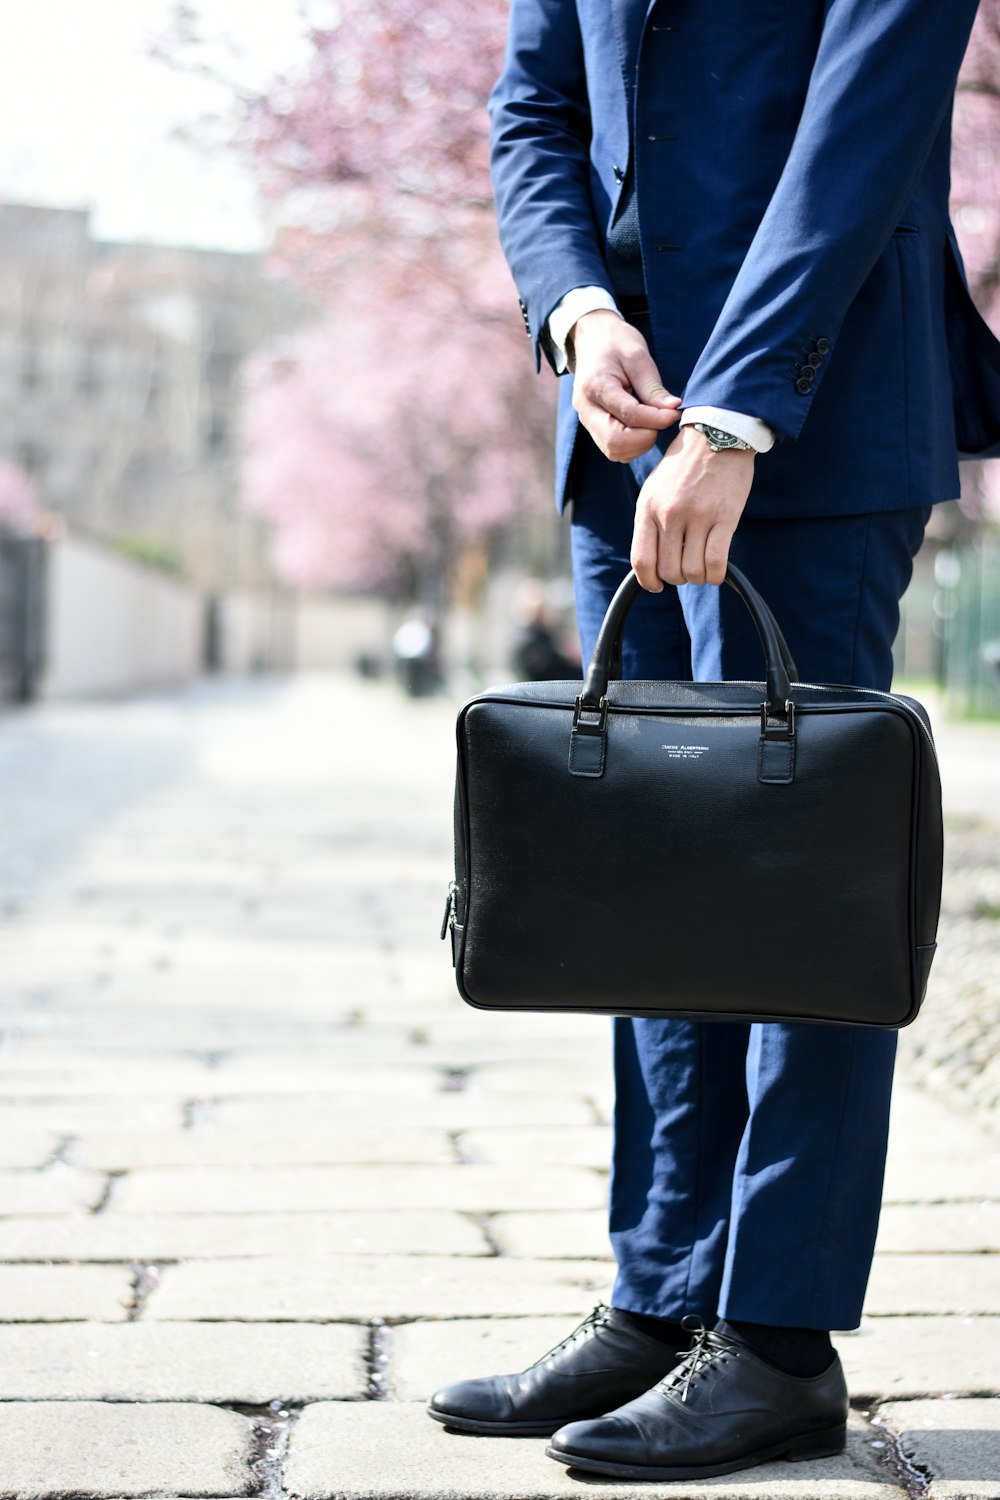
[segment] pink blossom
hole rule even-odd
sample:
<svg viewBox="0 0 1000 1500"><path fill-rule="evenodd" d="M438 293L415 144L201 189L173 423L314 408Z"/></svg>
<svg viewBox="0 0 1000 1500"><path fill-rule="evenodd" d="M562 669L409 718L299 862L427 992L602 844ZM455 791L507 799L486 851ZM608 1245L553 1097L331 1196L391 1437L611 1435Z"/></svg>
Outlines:
<svg viewBox="0 0 1000 1500"><path fill-rule="evenodd" d="M337 23L310 28L308 61L295 77L278 78L265 94L235 99L236 135L279 222L274 266L305 284L324 311L315 325L256 363L247 400L244 499L273 525L275 564L282 577L301 585L437 591L468 550L488 545L548 500L554 383L535 381L512 284L497 245L488 174L486 97L500 66L507 16L506 0L439 0L432 6L412 0L340 0ZM182 5L167 49L197 65L199 40L195 7Z"/></svg>
<svg viewBox="0 0 1000 1500"><path fill-rule="evenodd" d="M5 527L17 530L30 530L38 516L39 505L37 492L33 483L23 469L11 462L0 460L0 528Z"/></svg>

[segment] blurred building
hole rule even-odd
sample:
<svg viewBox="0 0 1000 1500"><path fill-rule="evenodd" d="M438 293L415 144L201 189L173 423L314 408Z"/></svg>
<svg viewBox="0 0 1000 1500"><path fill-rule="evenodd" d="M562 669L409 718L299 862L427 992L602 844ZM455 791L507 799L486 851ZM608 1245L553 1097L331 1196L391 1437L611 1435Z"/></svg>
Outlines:
<svg viewBox="0 0 1000 1500"><path fill-rule="evenodd" d="M256 255L94 240L87 211L0 203L0 458L11 458L32 476L44 507L140 558L183 572L204 591L219 591L262 583L268 578L266 537L262 523L240 511L237 492L241 365L252 352L298 319L288 286L266 280Z"/></svg>

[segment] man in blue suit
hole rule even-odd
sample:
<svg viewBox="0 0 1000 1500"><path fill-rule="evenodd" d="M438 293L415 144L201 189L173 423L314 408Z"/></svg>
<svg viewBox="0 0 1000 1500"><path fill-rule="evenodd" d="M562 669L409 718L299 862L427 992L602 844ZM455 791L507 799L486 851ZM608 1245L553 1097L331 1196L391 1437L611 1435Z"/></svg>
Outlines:
<svg viewBox="0 0 1000 1500"><path fill-rule="evenodd" d="M759 648L740 602L721 584L730 555L773 605L804 679L889 688L898 609L932 504L959 494L957 456L1000 450L1000 352L969 301L948 216L951 99L976 7L966 0L512 0L507 62L492 99L494 181L502 237L531 339L563 379L557 445L559 502L571 502L578 614L586 657L611 594L631 564L647 592L631 614L623 667L630 677L759 678ZM859 1323L880 1206L895 1037L864 1029L615 1020L616 1106L609 1228L619 1268L612 1300L527 1372L454 1384L433 1397L430 1414L460 1431L551 1435L552 1458L603 1475L672 1479L715 1475L773 1458L821 1457L843 1447L848 1395L829 1332ZM691 1349L682 1321L692 1315L705 1325Z"/></svg>

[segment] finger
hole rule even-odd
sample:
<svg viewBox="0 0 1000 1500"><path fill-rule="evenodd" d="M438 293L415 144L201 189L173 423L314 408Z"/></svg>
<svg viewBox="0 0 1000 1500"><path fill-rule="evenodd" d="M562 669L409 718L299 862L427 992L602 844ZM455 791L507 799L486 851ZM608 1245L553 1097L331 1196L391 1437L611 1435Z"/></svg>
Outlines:
<svg viewBox="0 0 1000 1500"><path fill-rule="evenodd" d="M657 571L659 576L670 584L678 585L688 581L682 568L682 558L685 538L682 529L676 526L665 526L660 531L658 546Z"/></svg>
<svg viewBox="0 0 1000 1500"><path fill-rule="evenodd" d="M616 418L626 427L663 430L675 424L679 419L679 411L676 406L666 407L644 403L622 384L622 376L617 374L599 373L586 382L583 395L589 400Z"/></svg>
<svg viewBox="0 0 1000 1500"><path fill-rule="evenodd" d="M636 429L624 427L614 419L610 419L603 451L612 462L627 463L639 457L653 448L656 442L656 433L649 429L640 428Z"/></svg>
<svg viewBox="0 0 1000 1500"><path fill-rule="evenodd" d="M731 528L717 524L711 530L706 540L704 549L706 582L720 586L725 580L733 532Z"/></svg>
<svg viewBox="0 0 1000 1500"><path fill-rule="evenodd" d="M600 408L585 399L578 400L574 396L574 405L582 422L604 455L614 462L629 462L647 452L656 442L656 431L646 428L629 428Z"/></svg>
<svg viewBox="0 0 1000 1500"><path fill-rule="evenodd" d="M672 395L664 386L657 367L647 350L641 349L626 355L623 361L624 372L633 391L640 402L646 405L677 410L681 404L681 397Z"/></svg>
<svg viewBox="0 0 1000 1500"><path fill-rule="evenodd" d="M664 584L657 571L658 543L658 529L640 499L637 510L630 556L630 562L641 586L648 591L656 593L662 592Z"/></svg>
<svg viewBox="0 0 1000 1500"><path fill-rule="evenodd" d="M704 527L696 528L688 528L684 535L680 560L680 569L684 581L695 584L703 584L707 581L706 562L706 543L709 532Z"/></svg>

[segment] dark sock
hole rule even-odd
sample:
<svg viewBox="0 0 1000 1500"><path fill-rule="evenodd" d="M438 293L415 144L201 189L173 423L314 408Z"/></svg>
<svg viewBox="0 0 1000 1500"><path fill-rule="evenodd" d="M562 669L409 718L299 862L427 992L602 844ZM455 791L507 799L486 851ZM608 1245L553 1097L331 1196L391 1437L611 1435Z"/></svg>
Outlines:
<svg viewBox="0 0 1000 1500"><path fill-rule="evenodd" d="M828 1331L773 1326L734 1320L720 1320L716 1325L717 1331L740 1339L764 1360L784 1373L801 1378L819 1375L829 1367L834 1357L834 1351Z"/></svg>
<svg viewBox="0 0 1000 1500"><path fill-rule="evenodd" d="M680 1323L657 1317L619 1309L615 1309L618 1314L626 1319L637 1329L657 1341L679 1350L686 1350L691 1342L692 1334L689 1330L684 1329Z"/></svg>

